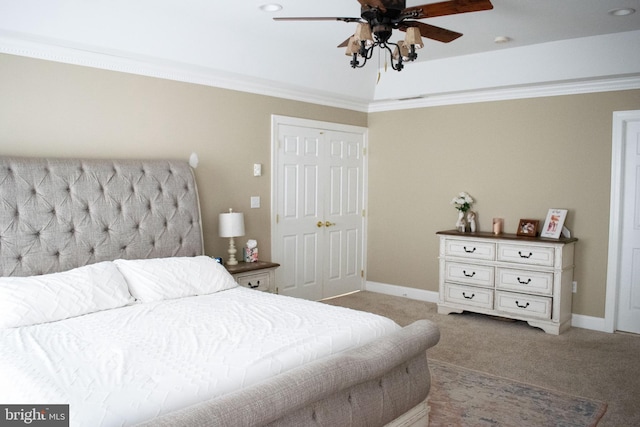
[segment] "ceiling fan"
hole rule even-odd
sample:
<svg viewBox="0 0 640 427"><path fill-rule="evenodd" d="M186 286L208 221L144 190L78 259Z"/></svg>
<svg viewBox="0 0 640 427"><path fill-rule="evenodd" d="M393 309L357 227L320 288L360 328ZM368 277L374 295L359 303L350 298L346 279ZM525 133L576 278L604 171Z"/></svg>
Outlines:
<svg viewBox="0 0 640 427"><path fill-rule="evenodd" d="M423 47L421 37L447 43L459 38L463 34L421 22L416 20L434 17L494 9L490 0L451 0L410 7L406 8L406 0L357 0L361 6L361 17L277 17L272 19L279 21L341 21L351 23L359 23L353 36L341 43L338 47L347 47L346 54L352 57L350 64L353 68L362 68L373 53L373 48L377 46L388 51L391 55L391 65L394 70L400 71L404 67L403 62L416 60L417 56L415 50ZM405 40L394 43L389 41L394 29L406 32ZM363 63L359 62L359 57L364 59ZM391 51L391 45L396 49Z"/></svg>

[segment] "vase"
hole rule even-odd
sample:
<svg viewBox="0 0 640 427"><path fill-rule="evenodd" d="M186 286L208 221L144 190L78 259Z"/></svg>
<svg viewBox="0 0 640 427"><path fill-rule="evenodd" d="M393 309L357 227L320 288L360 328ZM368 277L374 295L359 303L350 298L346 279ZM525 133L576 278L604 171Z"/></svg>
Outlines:
<svg viewBox="0 0 640 427"><path fill-rule="evenodd" d="M476 232L476 216L475 212L471 211L468 211L467 214L466 218L471 232L474 233Z"/></svg>
<svg viewBox="0 0 640 427"><path fill-rule="evenodd" d="M459 211L458 215L458 219L456 223L456 229L460 232L465 232L466 228L465 212L463 211Z"/></svg>

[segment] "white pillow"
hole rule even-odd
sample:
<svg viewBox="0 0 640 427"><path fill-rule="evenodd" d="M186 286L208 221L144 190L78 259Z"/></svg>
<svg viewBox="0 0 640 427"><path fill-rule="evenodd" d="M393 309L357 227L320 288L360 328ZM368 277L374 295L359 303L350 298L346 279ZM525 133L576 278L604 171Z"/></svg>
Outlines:
<svg viewBox="0 0 640 427"><path fill-rule="evenodd" d="M195 257L175 257L140 260L115 260L114 262L128 283L130 292L138 301L147 302L213 293L238 286L234 279L223 266L213 259L207 256L197 256Z"/></svg>
<svg viewBox="0 0 640 427"><path fill-rule="evenodd" d="M0 329L51 322L103 310L120 307L135 302L128 289L126 281L112 262L101 262L58 273L25 277L0 277Z"/></svg>

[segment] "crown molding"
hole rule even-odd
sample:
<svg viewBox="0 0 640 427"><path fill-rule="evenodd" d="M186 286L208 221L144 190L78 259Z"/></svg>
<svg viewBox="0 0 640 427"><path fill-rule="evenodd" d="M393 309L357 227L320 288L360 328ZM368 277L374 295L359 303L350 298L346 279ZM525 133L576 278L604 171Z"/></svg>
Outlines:
<svg viewBox="0 0 640 427"><path fill-rule="evenodd" d="M368 112L379 112L461 104L497 101L567 95L640 89L640 73L639 75L614 77L579 81L552 82L544 84L539 84L514 87L495 88L484 90L469 91L430 95L403 100L378 101L370 103Z"/></svg>
<svg viewBox="0 0 640 427"><path fill-rule="evenodd" d="M363 112L367 112L368 102L364 100L343 98L323 92L285 85L281 83L189 64L164 60L157 58L141 56L132 57L129 53L118 51L105 51L97 52L89 46L65 46L64 42L49 39L45 40L0 30L0 53L14 55L106 70L184 82L298 101Z"/></svg>
<svg viewBox="0 0 640 427"><path fill-rule="evenodd" d="M202 85L268 96L368 113L449 105L588 93L624 90L640 89L640 73L632 75L576 81L552 82L541 84L507 87L428 95L404 100L369 101L358 99L351 99L318 91L311 91L305 88L286 86L284 84L245 75L236 74L188 64L168 61L156 58L140 56L134 57L119 51L96 52L89 47L81 46L66 46L58 40L44 40L0 30L0 53L64 63Z"/></svg>

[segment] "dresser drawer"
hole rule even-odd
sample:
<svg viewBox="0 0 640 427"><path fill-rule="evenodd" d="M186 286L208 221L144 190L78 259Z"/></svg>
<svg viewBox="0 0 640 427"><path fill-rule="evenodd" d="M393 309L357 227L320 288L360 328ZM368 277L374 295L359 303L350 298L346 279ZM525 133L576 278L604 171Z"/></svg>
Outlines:
<svg viewBox="0 0 640 427"><path fill-rule="evenodd" d="M445 283L445 291L444 300L449 303L459 304L488 309L493 309L493 289L480 288L469 286Z"/></svg>
<svg viewBox="0 0 640 427"><path fill-rule="evenodd" d="M470 241L451 239L447 239L445 242L445 255L447 256L462 257L470 259L495 260L495 243L490 242Z"/></svg>
<svg viewBox="0 0 640 427"><path fill-rule="evenodd" d="M494 267L481 265L453 262L445 262L445 281L487 287L493 287L494 283Z"/></svg>
<svg viewBox="0 0 640 427"><path fill-rule="evenodd" d="M502 268L497 268L496 275L496 288L506 290L528 293L533 293L545 295L552 295L553 291L553 273L549 273L532 271Z"/></svg>
<svg viewBox="0 0 640 427"><path fill-rule="evenodd" d="M496 291L496 310L500 312L504 312L532 318L547 319L551 319L552 298L548 297L538 296L507 292Z"/></svg>
<svg viewBox="0 0 640 427"><path fill-rule="evenodd" d="M553 247L547 246L519 245L513 244L499 244L498 247L497 260L500 261L516 263L527 265L536 265L553 267L554 263L554 256L555 252Z"/></svg>
<svg viewBox="0 0 640 427"><path fill-rule="evenodd" d="M242 286L261 291L270 291L270 276L269 272L259 272L261 273L248 274L244 274L236 276L237 283Z"/></svg>

